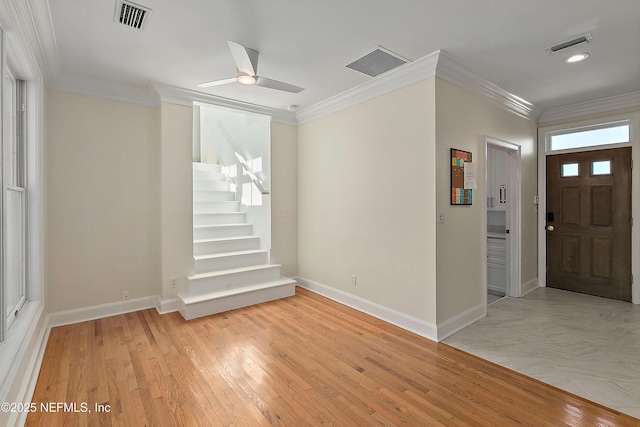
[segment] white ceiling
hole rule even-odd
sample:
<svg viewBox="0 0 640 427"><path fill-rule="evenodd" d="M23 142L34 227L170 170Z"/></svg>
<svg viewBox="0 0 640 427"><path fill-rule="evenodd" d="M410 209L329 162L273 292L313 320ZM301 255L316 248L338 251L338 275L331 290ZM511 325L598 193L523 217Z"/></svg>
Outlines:
<svg viewBox="0 0 640 427"><path fill-rule="evenodd" d="M438 50L444 50L478 75L535 105L538 110L640 90L640 0L397 0L135 0L139 4L153 10L148 26L143 32L114 23L115 0L39 0L34 2L37 16L50 15L51 29L40 28L50 66L50 78L112 82L144 89L151 81L283 110L291 103L306 108L372 79L344 66L379 45L411 60L416 60ZM203 89L197 88L198 83L235 76L235 66L227 45L228 39L260 51L259 74L306 88L297 94L234 84ZM546 48L589 32L596 42L573 50L590 52L590 58L580 64L564 64L566 54L548 55Z"/></svg>

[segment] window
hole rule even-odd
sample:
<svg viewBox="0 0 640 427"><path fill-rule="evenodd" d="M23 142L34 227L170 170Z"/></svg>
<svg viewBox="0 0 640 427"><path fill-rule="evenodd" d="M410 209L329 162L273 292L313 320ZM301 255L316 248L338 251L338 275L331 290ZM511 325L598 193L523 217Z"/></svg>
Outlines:
<svg viewBox="0 0 640 427"><path fill-rule="evenodd" d="M3 284L3 299L6 329L10 327L26 301L26 260L25 228L26 218L26 190L24 184L24 164L25 142L23 101L24 89L24 82L16 79L8 70L5 74L4 96L4 111L2 153L2 167L5 179L2 185L4 196L5 233L2 237L2 244L4 261Z"/></svg>
<svg viewBox="0 0 640 427"><path fill-rule="evenodd" d="M610 160L607 160L603 161L596 161L592 162L591 169L591 174L594 175L607 175L611 174L611 162Z"/></svg>
<svg viewBox="0 0 640 427"><path fill-rule="evenodd" d="M562 164L561 175L563 177L572 177L579 176L579 164L577 163L565 163L567 164Z"/></svg>
<svg viewBox="0 0 640 427"><path fill-rule="evenodd" d="M577 129L567 130L551 134L549 141L549 151L554 151L574 149L604 145L618 144L630 142L630 122L624 121Z"/></svg>

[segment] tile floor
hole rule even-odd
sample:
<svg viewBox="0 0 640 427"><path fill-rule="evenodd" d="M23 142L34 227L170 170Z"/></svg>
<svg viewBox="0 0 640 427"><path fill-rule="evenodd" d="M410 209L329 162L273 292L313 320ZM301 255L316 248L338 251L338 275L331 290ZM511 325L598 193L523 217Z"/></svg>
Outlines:
<svg viewBox="0 0 640 427"><path fill-rule="evenodd" d="M487 316L444 340L448 344L498 364L640 419L640 305L591 296L549 288L539 288L522 298L504 298L489 305Z"/></svg>

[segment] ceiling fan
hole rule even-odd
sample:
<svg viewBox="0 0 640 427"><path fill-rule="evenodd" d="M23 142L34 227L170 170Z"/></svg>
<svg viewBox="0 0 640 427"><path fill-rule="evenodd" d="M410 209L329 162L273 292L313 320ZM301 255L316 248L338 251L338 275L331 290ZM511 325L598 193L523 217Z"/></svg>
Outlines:
<svg viewBox="0 0 640 427"><path fill-rule="evenodd" d="M236 82L245 85L254 85L288 92L297 93L303 90L303 88L257 75L257 70L259 54L256 50L245 47L233 41L227 41L237 69L237 76L232 78L223 79L199 84L198 87L204 88Z"/></svg>

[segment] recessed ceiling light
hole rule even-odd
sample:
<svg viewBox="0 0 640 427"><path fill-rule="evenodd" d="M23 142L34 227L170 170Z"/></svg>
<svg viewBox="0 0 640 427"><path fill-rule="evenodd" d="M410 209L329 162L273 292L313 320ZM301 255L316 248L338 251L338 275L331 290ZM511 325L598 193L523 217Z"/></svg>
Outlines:
<svg viewBox="0 0 640 427"><path fill-rule="evenodd" d="M580 53L571 56L565 59L566 64L567 63L574 63L582 61L588 58L590 54L586 53Z"/></svg>

